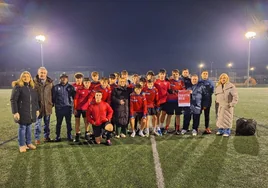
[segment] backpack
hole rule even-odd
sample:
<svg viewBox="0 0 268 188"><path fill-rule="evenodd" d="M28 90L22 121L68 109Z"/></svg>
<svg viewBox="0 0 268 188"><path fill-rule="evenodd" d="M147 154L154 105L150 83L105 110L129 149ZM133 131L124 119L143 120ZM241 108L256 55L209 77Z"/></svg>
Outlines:
<svg viewBox="0 0 268 188"><path fill-rule="evenodd" d="M236 135L248 136L253 135L254 135L256 131L257 123L256 121L252 119L240 118L236 121Z"/></svg>

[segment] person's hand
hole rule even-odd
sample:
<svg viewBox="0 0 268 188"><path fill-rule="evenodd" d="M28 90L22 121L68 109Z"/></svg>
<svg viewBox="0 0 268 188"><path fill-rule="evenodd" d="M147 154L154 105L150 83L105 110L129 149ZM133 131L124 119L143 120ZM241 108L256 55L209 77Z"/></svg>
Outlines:
<svg viewBox="0 0 268 188"><path fill-rule="evenodd" d="M40 113L39 111L40 110L36 111L36 117L39 117Z"/></svg>
<svg viewBox="0 0 268 188"><path fill-rule="evenodd" d="M15 113L14 116L15 121L19 121L20 119L20 114L19 113Z"/></svg>
<svg viewBox="0 0 268 188"><path fill-rule="evenodd" d="M192 94L192 92L194 91L190 90L190 94Z"/></svg>
<svg viewBox="0 0 268 188"><path fill-rule="evenodd" d="M124 105L125 104L124 100L120 100L120 105Z"/></svg>
<svg viewBox="0 0 268 188"><path fill-rule="evenodd" d="M77 110L74 110L74 115L78 114L77 113Z"/></svg>
<svg viewBox="0 0 268 188"><path fill-rule="evenodd" d="M206 110L208 108L204 107L203 106L203 110Z"/></svg>

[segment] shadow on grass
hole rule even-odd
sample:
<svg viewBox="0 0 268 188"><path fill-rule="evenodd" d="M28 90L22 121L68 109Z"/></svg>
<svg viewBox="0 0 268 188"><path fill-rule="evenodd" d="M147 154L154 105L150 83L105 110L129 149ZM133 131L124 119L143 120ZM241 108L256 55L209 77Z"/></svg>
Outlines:
<svg viewBox="0 0 268 188"><path fill-rule="evenodd" d="M258 156L259 152L259 144L257 139L256 136L235 136L234 139L233 144L234 142L234 147L236 151L237 152L241 154L245 154L254 156Z"/></svg>
<svg viewBox="0 0 268 188"><path fill-rule="evenodd" d="M185 177L189 177L183 182L183 187L217 187L217 184L220 177L220 173L223 166L226 155L228 142L230 140L227 138L223 138L220 136L216 136L215 139L208 147L204 152L205 153L194 161L196 161L194 165L189 168L193 168L192 169L188 175Z"/></svg>

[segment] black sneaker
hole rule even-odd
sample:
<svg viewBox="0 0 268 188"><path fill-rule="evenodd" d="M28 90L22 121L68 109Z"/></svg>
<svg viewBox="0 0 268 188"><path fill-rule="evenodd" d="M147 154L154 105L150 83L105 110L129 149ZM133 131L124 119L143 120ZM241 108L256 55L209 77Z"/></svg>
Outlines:
<svg viewBox="0 0 268 188"><path fill-rule="evenodd" d="M56 137L54 141L57 142L61 142L61 138L60 137Z"/></svg>
<svg viewBox="0 0 268 188"><path fill-rule="evenodd" d="M90 133L85 133L85 140L88 140L86 141L90 140Z"/></svg>
<svg viewBox="0 0 268 188"><path fill-rule="evenodd" d="M51 138L49 137L45 138L44 137L44 142L51 142Z"/></svg>
<svg viewBox="0 0 268 188"><path fill-rule="evenodd" d="M80 134L76 134L74 141L75 142L80 142Z"/></svg>
<svg viewBox="0 0 268 188"><path fill-rule="evenodd" d="M67 138L67 139L69 142L73 142L72 136L70 134Z"/></svg>
<svg viewBox="0 0 268 188"><path fill-rule="evenodd" d="M164 135L166 135L168 131L165 129L162 131L163 136Z"/></svg>

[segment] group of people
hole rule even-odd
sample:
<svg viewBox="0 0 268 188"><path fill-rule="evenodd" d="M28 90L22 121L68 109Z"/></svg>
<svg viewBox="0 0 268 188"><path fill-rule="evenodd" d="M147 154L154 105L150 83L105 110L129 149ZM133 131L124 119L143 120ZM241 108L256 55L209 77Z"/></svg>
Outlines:
<svg viewBox="0 0 268 188"><path fill-rule="evenodd" d="M211 134L209 126L210 118L210 110L212 102L212 96L215 92L216 100L216 109L217 117L216 126L219 128L216 134L228 137L231 133L234 106L238 101L238 95L235 86L229 82L229 78L227 74L223 73L219 78L215 91L214 90L214 84L208 77L208 71L204 70L199 78L197 74L190 75L188 69L184 69L181 76L178 69L174 69L171 76L167 79L167 73L165 69L160 69L157 76L153 71L148 71L143 78L137 74L133 74L130 81L128 73L125 69L120 73L109 74L109 78L104 77L100 79L98 72L91 72L91 79L78 72L75 75L75 83L71 85L68 81L68 76L65 72L60 75L60 83L53 86L53 80L49 78L45 67L39 67L36 77L32 78L30 73L25 70L17 81L12 82L11 106L15 122L19 124L18 134L19 148L19 152L25 152L29 149L36 149L36 145L40 144L42 128L42 120L44 123L44 142L51 142L50 133L50 119L53 107L55 108L56 120L56 137L54 141L61 142L61 127L63 118L65 118L67 129L67 138L69 141L80 142L81 137L80 120L81 116L83 117L85 128L84 140L89 140L93 138L96 144L100 144L103 137L106 138L106 144L111 146L111 135L118 139L127 137L128 126L130 123L130 136L134 138L137 134L142 137L147 137L151 134L158 136L170 132L171 117L175 114L175 120L174 127L175 133L183 135L188 132L191 119L193 119L192 135L196 136L199 130L200 118L202 111L204 111L205 123L205 129L204 133ZM184 90L189 90L190 96L190 102L188 106L183 106L179 105L179 93ZM31 142L31 124L35 123L34 135L35 137L35 145ZM73 114L75 118L75 135L73 140L71 119ZM181 127L180 118L183 114L183 124ZM150 126L153 130L150 132Z"/></svg>

